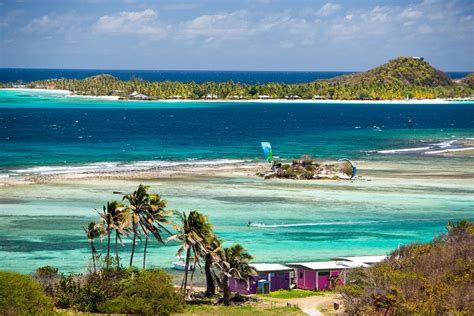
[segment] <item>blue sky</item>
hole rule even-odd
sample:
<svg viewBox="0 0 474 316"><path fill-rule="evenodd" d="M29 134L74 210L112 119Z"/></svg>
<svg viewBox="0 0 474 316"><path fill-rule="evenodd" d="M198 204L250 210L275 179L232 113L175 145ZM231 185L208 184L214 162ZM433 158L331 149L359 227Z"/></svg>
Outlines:
<svg viewBox="0 0 474 316"><path fill-rule="evenodd" d="M392 1L356 0L352 1L266 0L204 0L196 1L182 0L166 1L126 0L0 0L0 67L134 69L245 70L349 70L365 70L383 63L392 58L402 55L424 56L432 65L446 71L474 71L474 0L404 0Z"/></svg>

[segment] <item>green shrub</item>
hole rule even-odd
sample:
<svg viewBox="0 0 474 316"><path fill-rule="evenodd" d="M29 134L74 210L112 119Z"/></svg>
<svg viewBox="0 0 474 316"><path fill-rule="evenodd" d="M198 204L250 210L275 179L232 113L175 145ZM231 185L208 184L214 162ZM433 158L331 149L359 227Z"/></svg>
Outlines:
<svg viewBox="0 0 474 316"><path fill-rule="evenodd" d="M45 294L40 284L32 279L30 276L12 272L6 272L2 271L0 274L0 315L51 315L53 312L53 305L50 299Z"/></svg>
<svg viewBox="0 0 474 316"><path fill-rule="evenodd" d="M132 278L125 279L120 282L121 290L120 296L106 301L99 307L99 311L106 313L123 313L153 315L167 315L182 311L184 302L183 298L175 291L172 285L170 276L161 270L155 269L140 272Z"/></svg>
<svg viewBox="0 0 474 316"><path fill-rule="evenodd" d="M89 312L95 312L99 311L99 306L107 300L117 298L120 294L122 289L121 282L131 277L132 273L138 273L137 271L126 269L112 269L108 271L103 271L99 274L92 273L85 275L78 274L66 275L61 275L55 287L54 296L56 306L60 308L72 308L80 311Z"/></svg>
<svg viewBox="0 0 474 316"><path fill-rule="evenodd" d="M78 300L79 295L80 291L80 284L77 278L79 278L74 275L70 275L66 276L62 274L57 285L56 290L54 294L55 305L60 308L71 308L75 305Z"/></svg>

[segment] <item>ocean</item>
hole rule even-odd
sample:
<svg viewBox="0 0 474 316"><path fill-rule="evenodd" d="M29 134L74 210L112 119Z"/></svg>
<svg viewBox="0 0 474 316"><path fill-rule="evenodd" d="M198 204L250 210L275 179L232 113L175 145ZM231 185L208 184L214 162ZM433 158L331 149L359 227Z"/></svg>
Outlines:
<svg viewBox="0 0 474 316"><path fill-rule="evenodd" d="M56 78L81 79L100 74L110 74L122 80L129 80L133 78L139 78L149 81L172 81L189 82L193 81L199 83L210 81L219 82L231 81L249 84L276 82L285 83L289 84L310 82L319 79L326 79L341 75L353 73L354 72L318 71L200 71L178 70L118 70L96 69L35 69L13 68L0 68L0 82L14 82L21 81L26 83L32 81ZM461 78L469 74L469 72L446 72L453 79Z"/></svg>
<svg viewBox="0 0 474 316"><path fill-rule="evenodd" d="M276 156L289 160L308 153L321 160L352 159L361 163L359 171L364 180L349 182L266 180L257 177L207 176L161 178L144 180L94 180L56 181L30 185L0 186L0 268L28 272L47 264L58 266L63 271L84 271L89 252L81 227L96 216L93 208L99 208L108 200L122 198L113 191L130 191L143 181L167 199L170 208L185 211L197 209L208 215L218 234L230 244L240 242L256 257L256 262L291 262L309 260L325 260L338 255L382 255L401 245L416 241L426 241L443 232L448 219L474 218L473 156L447 157L429 153L463 148L465 142L474 139L474 104L469 102L446 104L341 104L267 103L131 102L98 100L93 98L70 97L59 93L0 90L0 179L71 172L124 171L144 170L153 166L262 161L260 141L271 141ZM150 248L149 265L167 268L175 258L176 245L154 245ZM417 177L423 171L429 171L431 176ZM256 225L247 227L248 220Z"/></svg>

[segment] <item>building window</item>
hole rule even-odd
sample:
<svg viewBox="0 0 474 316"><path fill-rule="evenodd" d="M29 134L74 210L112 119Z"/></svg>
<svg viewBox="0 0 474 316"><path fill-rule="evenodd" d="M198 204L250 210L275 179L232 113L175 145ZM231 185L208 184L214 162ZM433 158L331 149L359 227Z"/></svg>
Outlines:
<svg viewBox="0 0 474 316"><path fill-rule="evenodd" d="M330 276L330 272L319 272L319 276Z"/></svg>
<svg viewBox="0 0 474 316"><path fill-rule="evenodd" d="M299 272L299 278L302 279L304 278L304 276L303 272Z"/></svg>

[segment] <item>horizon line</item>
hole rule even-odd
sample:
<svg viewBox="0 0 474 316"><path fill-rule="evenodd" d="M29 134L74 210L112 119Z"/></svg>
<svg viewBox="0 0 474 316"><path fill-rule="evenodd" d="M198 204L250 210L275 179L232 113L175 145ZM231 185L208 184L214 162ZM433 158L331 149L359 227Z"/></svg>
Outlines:
<svg viewBox="0 0 474 316"><path fill-rule="evenodd" d="M0 67L0 70L11 69L38 70L74 70L83 71L87 70L102 71L160 71L167 72L178 71L201 72L305 72L309 73L322 72L337 72L354 73L367 71L374 68L366 70L236 70L228 69L224 70L194 69L144 69L122 68L51 68L29 67ZM440 70L446 73L470 73L474 72L474 70Z"/></svg>

